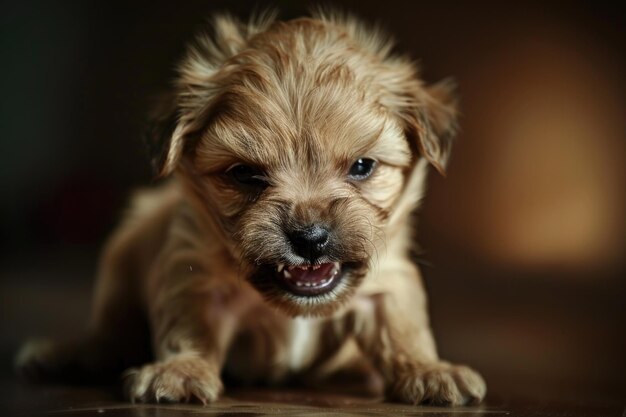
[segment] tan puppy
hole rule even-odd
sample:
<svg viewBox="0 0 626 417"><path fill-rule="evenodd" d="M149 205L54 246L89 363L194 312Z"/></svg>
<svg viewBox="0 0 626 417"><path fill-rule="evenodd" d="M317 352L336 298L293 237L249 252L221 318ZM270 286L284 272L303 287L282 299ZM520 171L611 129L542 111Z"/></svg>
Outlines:
<svg viewBox="0 0 626 417"><path fill-rule="evenodd" d="M439 360L428 321L425 295L417 268L407 257L411 242L410 216L422 197L428 164L443 172L455 129L455 101L447 84L424 86L410 60L390 54L391 42L352 19L320 15L280 23L264 17L246 25L224 15L215 19L215 35L200 37L181 64L173 97L158 117L150 141L157 153L154 161L162 176L174 176L164 186L137 194L132 211L106 247L99 274L90 333L86 338L66 344L43 342L27 345L17 359L20 371L30 377L101 378L133 365L125 374L128 398L139 401L215 401L222 391L221 374L245 382L281 383L298 374L314 380L365 359L381 374L388 396L407 403L461 404L481 402L487 388L475 371ZM146 365L144 357L152 350L153 362Z"/></svg>

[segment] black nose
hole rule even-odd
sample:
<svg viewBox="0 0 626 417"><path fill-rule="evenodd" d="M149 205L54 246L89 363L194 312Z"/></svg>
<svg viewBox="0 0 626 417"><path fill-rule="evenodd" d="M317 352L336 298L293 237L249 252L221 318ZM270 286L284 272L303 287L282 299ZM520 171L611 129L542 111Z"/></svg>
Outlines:
<svg viewBox="0 0 626 417"><path fill-rule="evenodd" d="M300 229L288 233L288 237L296 254L308 260L312 263L324 254L329 242L329 234L327 230L319 225L313 225Z"/></svg>

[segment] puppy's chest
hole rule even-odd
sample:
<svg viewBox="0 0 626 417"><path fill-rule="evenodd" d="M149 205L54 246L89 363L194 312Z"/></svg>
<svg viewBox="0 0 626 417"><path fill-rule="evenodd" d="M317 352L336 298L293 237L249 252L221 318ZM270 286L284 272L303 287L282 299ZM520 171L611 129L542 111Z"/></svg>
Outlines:
<svg viewBox="0 0 626 417"><path fill-rule="evenodd" d="M321 319L289 318L268 309L261 308L250 312L243 321L244 324L231 346L226 366L227 373L237 379L250 382L261 381L278 382L291 375L307 369L316 361L323 350L321 336L326 323Z"/></svg>
<svg viewBox="0 0 626 417"><path fill-rule="evenodd" d="M322 325L322 321L318 319L301 318L299 317L290 320L286 329L286 339L284 364L288 367L290 371L295 372L302 370L311 365L316 356L319 351L321 341L320 336Z"/></svg>

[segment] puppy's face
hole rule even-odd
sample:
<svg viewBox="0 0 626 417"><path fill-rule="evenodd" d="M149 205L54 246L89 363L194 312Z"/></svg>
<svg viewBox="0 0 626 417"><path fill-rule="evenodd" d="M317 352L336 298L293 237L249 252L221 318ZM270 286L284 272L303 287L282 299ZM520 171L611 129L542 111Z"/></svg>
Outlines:
<svg viewBox="0 0 626 417"><path fill-rule="evenodd" d="M403 187L405 170L411 162L411 153L405 137L396 122L370 102L355 94L353 84L339 80L317 88L299 99L298 108L281 108L280 103L285 97L269 97L263 92L249 88L239 94L227 93L216 116L199 142L194 159L194 167L215 210L225 236L232 237L237 256L250 266L249 279L268 299L296 313L319 313L334 307L353 291L371 263L373 253L383 245L385 223ZM282 94L278 86L269 85L270 94Z"/></svg>
<svg viewBox="0 0 626 417"><path fill-rule="evenodd" d="M211 94L185 125L183 115L177 129L180 138L186 137L177 168L219 234L228 246L250 282L271 302L291 314L326 315L340 306L355 290L385 245L388 220L409 190L406 185L412 176L419 149L429 146L427 139L416 141L412 136L428 134L429 114L417 112L412 120L404 107L410 100L406 94L394 92L398 79L404 77L407 88L422 89L412 70L406 73L385 62L384 57L371 56L340 24L307 19L274 25L241 43L245 45L210 75ZM175 131L171 146L176 146Z"/></svg>

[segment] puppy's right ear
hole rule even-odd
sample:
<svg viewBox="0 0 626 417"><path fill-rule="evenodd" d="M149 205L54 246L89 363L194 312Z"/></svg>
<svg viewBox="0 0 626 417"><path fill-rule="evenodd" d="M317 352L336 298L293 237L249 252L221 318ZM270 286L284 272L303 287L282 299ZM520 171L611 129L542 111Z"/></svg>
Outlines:
<svg viewBox="0 0 626 417"><path fill-rule="evenodd" d="M157 104L148 119L148 124L145 135L145 140L148 150L151 164L154 174L158 178L163 178L172 174L180 161L184 152L193 142L190 138L194 132L199 131L203 123L199 114L189 112L185 115L181 116L178 103L179 97L174 92L158 97ZM207 96L206 100L209 104L211 97Z"/></svg>
<svg viewBox="0 0 626 417"><path fill-rule="evenodd" d="M157 98L156 105L148 118L148 121L144 136L144 142L147 148L151 166L155 177L165 177L171 173L171 169L166 169L166 162L170 153L172 139L178 123L178 114L175 102L175 95L171 94L164 94Z"/></svg>
<svg viewBox="0 0 626 417"><path fill-rule="evenodd" d="M159 177L165 177L174 172L184 153L193 148L195 142L192 138L194 134L205 128L208 119L215 106L216 98L220 89L227 81L228 72L233 69L223 65L226 61L243 50L251 37L269 27L277 14L269 10L252 16L248 22L244 23L229 15L218 15L212 21L213 35L201 34L189 48L178 68L175 93L164 99L153 114L146 138L150 151L152 166Z"/></svg>

